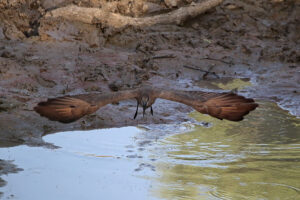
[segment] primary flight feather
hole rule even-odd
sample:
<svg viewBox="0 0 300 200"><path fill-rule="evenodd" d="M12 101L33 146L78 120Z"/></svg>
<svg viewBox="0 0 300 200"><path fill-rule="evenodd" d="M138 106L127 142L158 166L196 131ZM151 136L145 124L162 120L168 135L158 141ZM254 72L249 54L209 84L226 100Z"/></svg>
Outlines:
<svg viewBox="0 0 300 200"><path fill-rule="evenodd" d="M188 91L168 90L150 87L144 87L142 88L116 92L87 94L61 97L49 99L45 102L41 102L33 109L42 116L46 117L51 120L66 123L70 123L76 121L84 116L95 112L100 108L108 104L128 99L137 99L137 108L134 117L135 119L137 115L139 106L142 106L144 115L146 108L151 108L151 114L153 115L152 105L157 98L165 99L182 103L192 107L199 112L220 119L226 119L232 121L239 121L251 111L255 109L258 105L253 99L246 98L232 93L224 93L195 91Z"/></svg>

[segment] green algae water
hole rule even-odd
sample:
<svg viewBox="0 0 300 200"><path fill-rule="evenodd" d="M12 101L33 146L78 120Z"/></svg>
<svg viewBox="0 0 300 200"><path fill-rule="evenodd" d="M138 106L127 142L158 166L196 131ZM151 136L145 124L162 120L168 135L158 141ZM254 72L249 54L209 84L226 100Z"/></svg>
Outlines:
<svg viewBox="0 0 300 200"><path fill-rule="evenodd" d="M189 115L200 123L192 122L180 124L152 125L141 127L129 127L83 131L62 132L45 136L44 140L62 148L54 149L39 147L31 147L23 145L7 148L0 148L0 158L10 162L20 169L15 173L0 176L7 183L0 188L0 199L41 199L48 200L57 199L72 200L87 199L91 200L98 199L148 199L193 200L253 199L300 199L300 120L279 108L276 104L268 102L260 102L260 107L249 115L241 122L222 121L194 112Z"/></svg>
<svg viewBox="0 0 300 200"><path fill-rule="evenodd" d="M300 120L284 111L279 108L276 104L260 102L260 107L254 112L247 116L245 120L239 123L227 121L221 121L195 112L190 115L197 120L210 122L211 126L207 128L199 126L192 132L170 136L160 141L160 146L168 146L157 165L158 172L160 176L157 179L158 186L154 192L155 195L163 199L300 199Z"/></svg>

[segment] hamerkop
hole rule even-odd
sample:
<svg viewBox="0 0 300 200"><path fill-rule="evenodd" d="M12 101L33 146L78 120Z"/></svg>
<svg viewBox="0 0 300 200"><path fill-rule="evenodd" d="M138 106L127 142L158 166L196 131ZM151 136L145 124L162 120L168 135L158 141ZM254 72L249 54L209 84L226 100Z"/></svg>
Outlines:
<svg viewBox="0 0 300 200"><path fill-rule="evenodd" d="M41 102L33 109L42 116L46 117L51 120L66 123L74 122L84 116L95 112L100 108L108 104L134 98L137 100L137 109L134 118L136 118L138 111L138 107L142 106L144 115L146 108L151 108L151 114L153 115L152 105L157 98L165 99L182 103L192 107L199 112L220 119L226 119L232 121L241 121L245 115L256 108L259 105L252 99L243 97L233 93L228 92L226 93L208 92L198 91L183 91L162 89L151 87L144 87L136 89L116 92L102 93L86 94L60 97L46 100L46 102Z"/></svg>

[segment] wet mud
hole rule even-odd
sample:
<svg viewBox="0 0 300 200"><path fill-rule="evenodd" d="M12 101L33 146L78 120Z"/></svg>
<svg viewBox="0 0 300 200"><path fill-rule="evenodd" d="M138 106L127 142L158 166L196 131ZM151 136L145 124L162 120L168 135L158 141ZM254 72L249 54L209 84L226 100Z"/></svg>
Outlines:
<svg viewBox="0 0 300 200"><path fill-rule="evenodd" d="M246 89L246 95L253 98L272 100L295 115L300 117L299 72L299 43L300 39L298 22L299 24L299 1L225 1L219 6L196 18L187 20L183 25L157 25L141 28L127 27L120 30L63 19L45 19L45 14L51 10L74 3L78 6L93 7L101 6L105 9L119 8L117 13L130 16L147 16L151 14L137 12L136 3L129 12L121 9L124 2L103 4L99 1L25 1L21 0L12 2L8 1L1 2L0 45L0 137L4 140L23 141L33 145L39 145L41 136L50 133L65 130L100 128L142 124L153 124L187 121L186 113L192 110L184 105L159 100L154 107L156 116L132 121L135 105L134 101L122 102L117 105L109 105L101 109L97 113L69 125L62 125L39 117L32 109L36 103L47 98L71 94L87 93L92 91L101 92L121 90L138 87L142 84L150 84L159 87L188 90L205 88L220 89L216 87L210 87L212 81L226 82L230 78L242 78L249 79L253 86ZM153 2L162 8L168 8L169 3L162 4ZM148 1L138 1L142 6ZM180 2L177 6L188 5Z"/></svg>
<svg viewBox="0 0 300 200"><path fill-rule="evenodd" d="M53 146L43 141L42 136L61 131L80 130L127 126L179 123L192 120L187 114L193 110L185 105L159 99L154 106L154 116L147 115L143 119L140 114L137 119L133 120L136 104L135 100L122 102L101 108L97 113L70 124L62 124L45 119L34 113L33 108L37 103L50 97L95 92L117 91L138 87L145 83L160 87L184 90L197 90L205 88L211 90L231 90L237 88L237 93L259 100L272 101L295 116L300 117L300 73L299 69L300 57L299 43L300 39L299 21L300 3L295 0L277 1L273 0L267 1L262 0L254 1L242 0L236 1L226 0L218 6L195 18L188 19L176 25L156 25L145 27L136 27L128 26L121 28L111 27L107 24L96 23L90 24L68 19L45 17L53 10L70 5L82 7L101 8L107 12L113 12L123 16L138 17L147 17L170 12L184 6L193 6L191 1L136 1L128 8L129 1L80 1L62 0L52 1L17 0L15 1L0 1L0 147L9 147L25 144L32 146ZM150 167L142 164L141 169ZM210 124L204 120L203 124Z"/></svg>

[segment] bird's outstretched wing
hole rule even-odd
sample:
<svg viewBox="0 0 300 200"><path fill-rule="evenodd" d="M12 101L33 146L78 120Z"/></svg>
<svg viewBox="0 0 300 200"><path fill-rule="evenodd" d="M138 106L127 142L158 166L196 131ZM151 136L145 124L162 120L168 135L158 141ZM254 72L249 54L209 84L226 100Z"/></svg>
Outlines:
<svg viewBox="0 0 300 200"><path fill-rule="evenodd" d="M138 94L138 90L131 90L127 91L124 91L108 93L103 94L99 93L68 96L61 97L50 99L44 102L41 102L33 109L42 116L46 117L53 121L58 121L64 123L70 123L75 121L84 116L92 113L96 111L101 107L107 104L133 98L136 98Z"/></svg>
<svg viewBox="0 0 300 200"><path fill-rule="evenodd" d="M46 117L51 120L66 123L73 122L86 115L95 112L101 107L107 104L133 98L138 99L145 95L152 100L150 107L156 98L160 98L183 103L192 107L199 112L210 115L219 119L226 119L232 121L239 121L243 119L243 116L247 115L250 111L254 110L258 105L253 99L246 98L232 93L225 93L203 92L199 91L195 92L191 91L181 91L160 89L148 87L138 89L111 93L99 94L100 93L60 97L52 99L49 99L45 102L40 103L33 109L42 116Z"/></svg>
<svg viewBox="0 0 300 200"><path fill-rule="evenodd" d="M191 91L178 91L174 90L172 91L166 90L157 91L157 98L160 98L178 102L183 103L192 107L200 113L207 114L213 117L220 119L226 119L232 121L241 121L245 115L247 115L251 111L255 109L259 105L252 99L243 97L233 93L217 93L213 92Z"/></svg>

